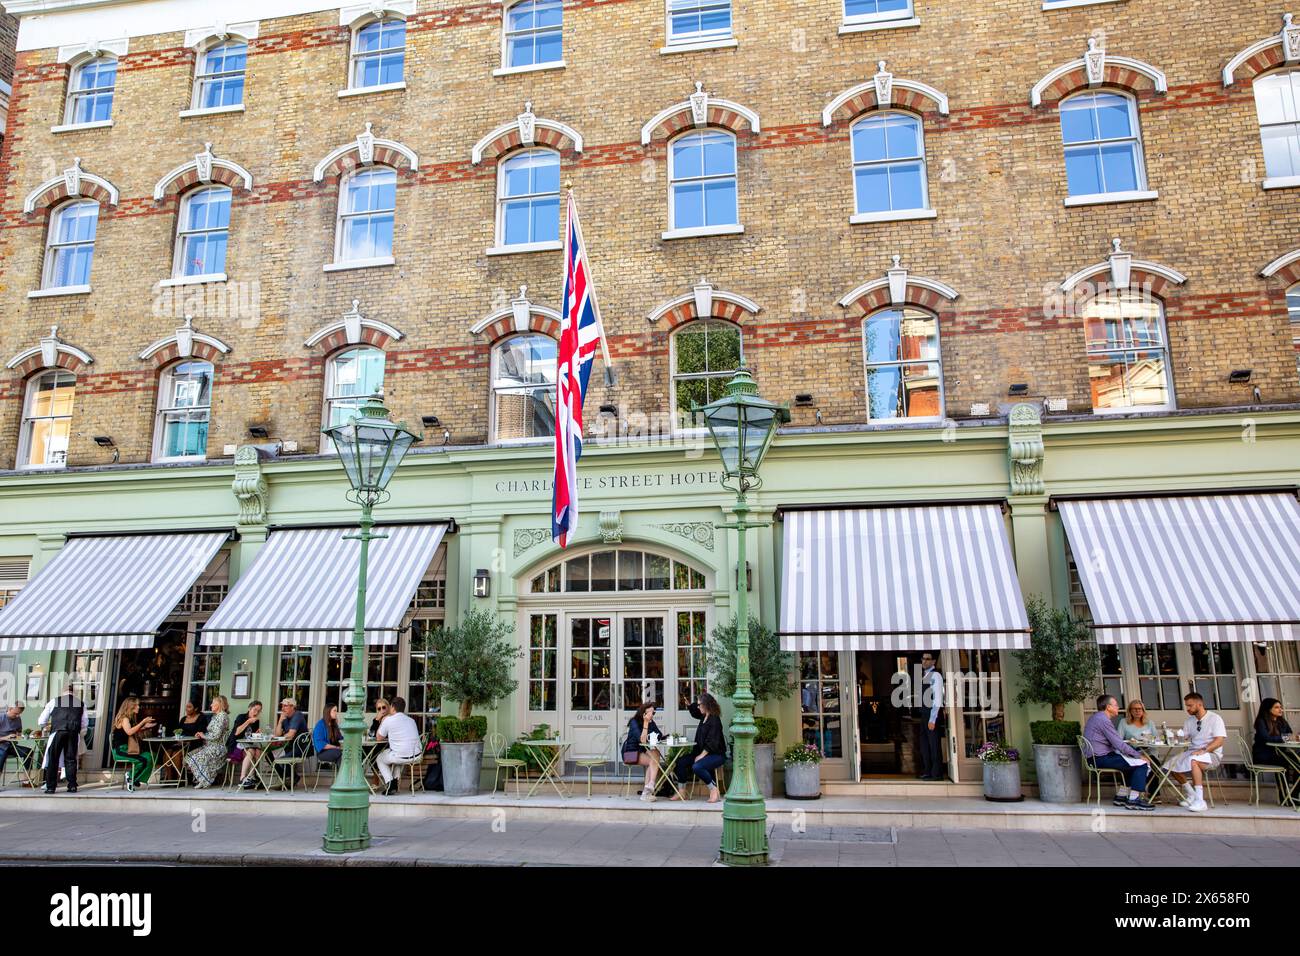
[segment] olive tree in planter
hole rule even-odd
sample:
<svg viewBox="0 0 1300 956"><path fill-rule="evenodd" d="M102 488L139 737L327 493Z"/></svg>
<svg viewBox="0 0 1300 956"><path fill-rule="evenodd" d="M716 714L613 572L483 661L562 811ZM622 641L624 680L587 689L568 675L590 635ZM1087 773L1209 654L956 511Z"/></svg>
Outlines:
<svg viewBox="0 0 1300 956"><path fill-rule="evenodd" d="M483 758L483 741L487 727L486 717L472 717L474 706L491 707L516 689L519 683L513 676L517 661L524 651L513 643L513 628L494 614L481 609L471 609L458 624L429 631L425 641L428 680L441 687L443 697L459 701L459 716L439 718L438 729L445 793L450 796L469 796L478 792Z"/></svg>
<svg viewBox="0 0 1300 956"><path fill-rule="evenodd" d="M781 651L778 635L751 616L749 620L750 676L752 693L757 702L787 698L797 686L790 676L795 666L795 654ZM710 691L729 698L735 694L736 676L736 618L734 614L730 620L716 625L706 646L706 657ZM755 740L755 773L763 796L772 797L774 784L774 747L779 734L779 726L774 718L756 717L755 721L757 733Z"/></svg>
<svg viewBox="0 0 1300 956"><path fill-rule="evenodd" d="M1055 803L1072 803L1081 800L1082 762L1076 739L1080 732L1079 722L1065 720L1065 705L1081 701L1096 691L1099 669L1099 653L1090 627L1067 612L1050 606L1040 598L1032 598L1026 606L1031 632L1031 648L1018 654L1021 670L1021 689L1016 702L1048 704L1051 708L1052 720L1030 722L1040 800Z"/></svg>

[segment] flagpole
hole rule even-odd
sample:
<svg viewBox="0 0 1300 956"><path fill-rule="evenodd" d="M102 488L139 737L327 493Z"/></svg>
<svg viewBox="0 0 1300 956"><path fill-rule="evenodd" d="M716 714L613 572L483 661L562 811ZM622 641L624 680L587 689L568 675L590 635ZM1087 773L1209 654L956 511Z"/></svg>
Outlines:
<svg viewBox="0 0 1300 956"><path fill-rule="evenodd" d="M614 369L608 346L602 318L600 314L593 276L589 270L587 282L588 282L589 295L594 306L593 310L598 324L601 350L604 367L605 384L608 388L615 385ZM566 216L574 209L573 190L573 184L571 178L564 183L568 196ZM580 247L586 248L582 238L580 222L574 223Z"/></svg>

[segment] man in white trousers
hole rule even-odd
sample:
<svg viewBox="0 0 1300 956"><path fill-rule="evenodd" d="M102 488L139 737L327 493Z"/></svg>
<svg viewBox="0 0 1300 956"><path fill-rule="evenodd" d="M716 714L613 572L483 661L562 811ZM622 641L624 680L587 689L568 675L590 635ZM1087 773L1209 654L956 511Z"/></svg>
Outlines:
<svg viewBox="0 0 1300 956"><path fill-rule="evenodd" d="M401 769L421 756L421 742L418 728L414 720L405 713L405 700L397 696L390 701L390 712L381 723L376 735L377 739L387 741L388 746L378 757L376 765L384 784L383 795L392 795L397 792Z"/></svg>
<svg viewBox="0 0 1300 956"><path fill-rule="evenodd" d="M1223 746L1226 740L1226 729L1224 721L1218 714L1206 709L1203 697L1194 691L1183 698L1189 716L1182 730L1191 745L1187 750L1171 759L1166 765L1172 776L1183 788L1184 798L1179 804L1192 812L1202 812L1208 808L1204 798L1204 777L1206 770L1216 767L1222 762ZM1186 782L1190 772L1191 783Z"/></svg>

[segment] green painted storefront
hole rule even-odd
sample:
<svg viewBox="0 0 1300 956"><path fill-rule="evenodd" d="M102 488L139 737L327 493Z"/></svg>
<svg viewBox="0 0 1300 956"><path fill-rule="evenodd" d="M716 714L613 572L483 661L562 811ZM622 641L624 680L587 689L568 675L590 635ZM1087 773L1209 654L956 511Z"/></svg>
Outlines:
<svg viewBox="0 0 1300 956"><path fill-rule="evenodd" d="M702 440L670 443L589 443L580 467L581 531L563 556L549 537L549 445L423 449L409 455L391 484L392 500L377 511L380 521L454 521L420 595L420 620L454 620L477 602L516 622L521 645L535 652L531 685L528 654L519 665L520 689L489 715L490 725L508 738L545 719L590 748L623 729L620 693L637 694L647 674L662 668L666 701L675 698L674 680L690 680L692 641L728 614L733 601L735 532L715 529L731 499L720 487L716 455ZM779 436L763 468L763 488L750 498L757 515L771 518L783 506L1002 499L1023 594L1048 596L1059 606L1079 605L1060 519L1050 506L1050 495L1270 488L1300 484L1300 409L1050 420L1041 426L1033 409L1007 420L935 427L790 431ZM347 523L355 518L338 461L327 457L275 456L259 461L245 449L238 459L181 467L133 466L0 475L0 566L29 560L32 578L59 552L68 533L229 528L238 534L200 583L232 583L251 566L275 527ZM853 651L800 663L807 684L785 701L759 706L780 721L782 746L797 740L805 723L828 740L838 736L840 756L826 763L824 776L843 779L868 769L850 759L860 727L858 672ZM220 673L207 692L232 695L235 673L251 674L250 696L273 703L290 668L309 697L309 718L315 721L330 664L324 647L288 659L282 648L241 646L214 649L200 669L192 627L211 609L199 595L189 607L185 687L172 689L180 700L217 658ZM955 720L956 773L972 780L975 736L989 726L1026 748L1032 712L1012 703L1018 685L1013 655L1003 652L996 713ZM749 532L751 608L770 627L777 622L782 526L776 519L769 530ZM73 670L77 653L6 650L0 642L0 667L21 698L31 678ZM610 591L547 590L546 569L577 557L597 580L623 575ZM393 690L411 699L421 696L407 638L389 654ZM1241 644L1216 664L1244 688L1257 676L1263 651ZM617 671L607 683L585 667L599 659L595 634L607 626ZM98 662L104 684L97 706L110 708L117 652L108 651ZM1142 664L1129 656L1115 680L1136 693ZM1183 656L1156 665L1175 667L1182 682L1196 679L1198 662ZM52 690L47 679L26 703L29 726ZM1241 694L1237 709L1221 706L1231 728L1248 719L1250 702ZM491 573L490 596L473 597L473 577L480 568ZM1300 678L1278 663L1279 682L1300 688ZM666 724L684 731L686 716L670 707ZM653 658L652 630L663 634L662 657ZM101 766L102 730L97 751L83 758L87 766ZM619 571L605 555L612 550L629 558ZM1285 706L1300 711L1300 693ZM963 666L954 656L944 669Z"/></svg>

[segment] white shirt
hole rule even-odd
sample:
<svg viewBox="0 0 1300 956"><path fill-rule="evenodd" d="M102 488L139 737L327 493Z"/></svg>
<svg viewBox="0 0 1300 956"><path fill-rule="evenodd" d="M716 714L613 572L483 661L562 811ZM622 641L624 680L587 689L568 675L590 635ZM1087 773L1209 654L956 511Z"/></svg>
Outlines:
<svg viewBox="0 0 1300 956"><path fill-rule="evenodd" d="M922 701L924 706L929 703L930 711L928 722L937 724L938 717L944 698L944 688L942 676L935 666L924 672L922 677L923 693Z"/></svg>
<svg viewBox="0 0 1300 956"><path fill-rule="evenodd" d="M1222 737L1226 739L1226 727L1222 718L1215 712L1208 711L1199 719L1201 730L1197 731L1198 718L1189 716L1184 725L1183 730L1191 744L1191 750L1204 749L1215 737Z"/></svg>
<svg viewBox="0 0 1300 956"><path fill-rule="evenodd" d="M387 739L391 752L398 758L408 758L417 756L421 753L420 737L417 725L411 717L404 713L392 713L387 716L380 725L377 736Z"/></svg>

